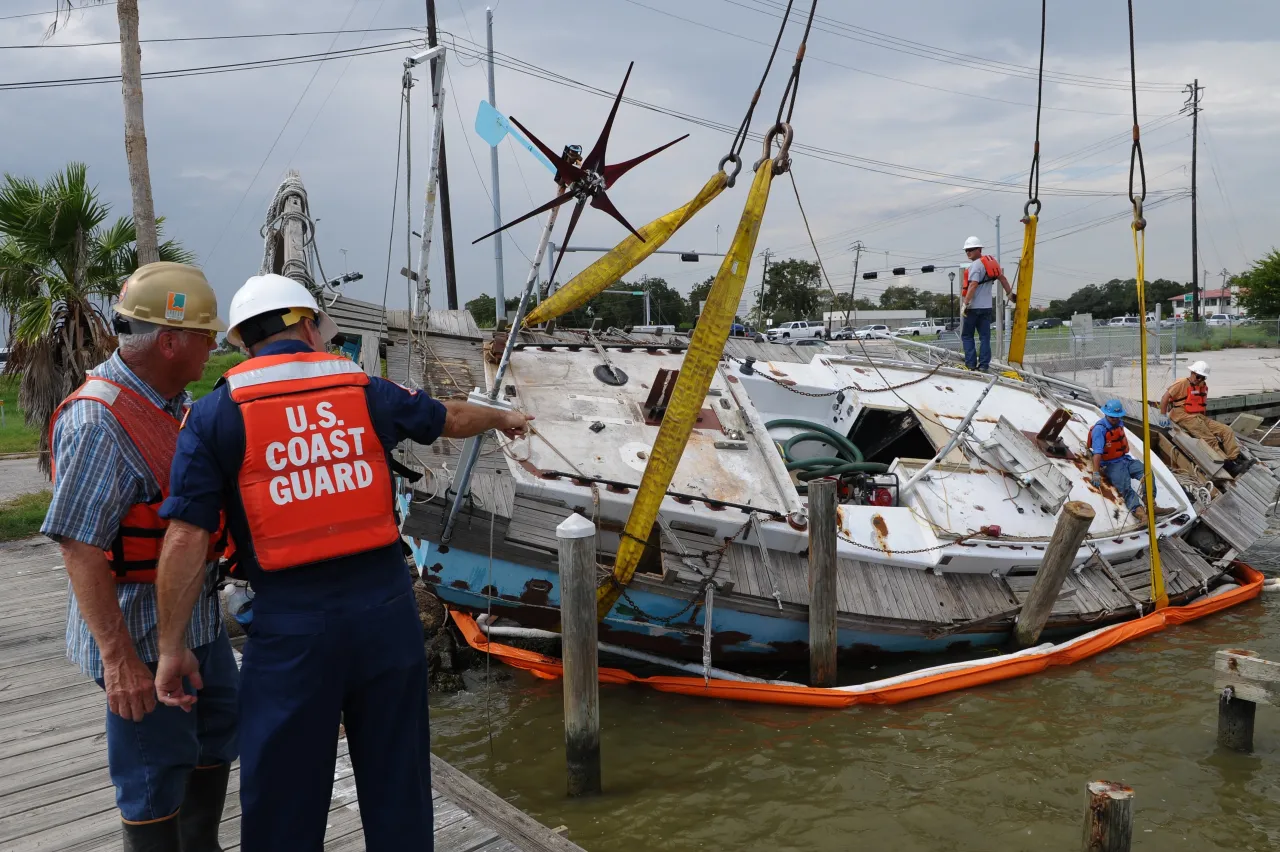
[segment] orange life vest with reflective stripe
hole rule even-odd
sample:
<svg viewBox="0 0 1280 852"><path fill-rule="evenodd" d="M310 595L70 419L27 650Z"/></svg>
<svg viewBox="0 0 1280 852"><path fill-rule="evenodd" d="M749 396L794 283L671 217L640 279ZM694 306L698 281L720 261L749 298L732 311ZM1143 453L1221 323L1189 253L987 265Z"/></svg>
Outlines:
<svg viewBox="0 0 1280 852"><path fill-rule="evenodd" d="M1207 400L1208 394L1207 381L1199 385L1188 383L1188 395L1184 398L1183 405L1186 414L1204 414L1207 410Z"/></svg>
<svg viewBox="0 0 1280 852"><path fill-rule="evenodd" d="M312 352L253 357L225 373L231 397L241 410L245 432L245 452L237 479L257 562L264 571L277 571L381 548L400 540L393 507L393 487L384 449L376 435L364 390L370 379L354 361L325 353Z"/></svg>
<svg viewBox="0 0 1280 852"><path fill-rule="evenodd" d="M1104 429L1104 445L1101 457L1103 462L1111 462L1124 456L1129 452L1126 433L1123 423L1111 429L1105 421L1095 424L1094 429Z"/></svg>
<svg viewBox="0 0 1280 852"><path fill-rule="evenodd" d="M998 279L1001 272L1000 264L992 256L982 255L981 259L986 275L985 281L993 281ZM962 271L962 286L961 293L962 299L966 297L970 284L968 274L969 267L967 265ZM976 284L984 282L973 282Z"/></svg>
<svg viewBox="0 0 1280 852"><path fill-rule="evenodd" d="M104 405L113 415L137 450L159 486L161 499L151 503L143 502L132 505L121 521L112 545L105 553L117 583L154 583L162 544L168 522L158 515L162 502L169 496L169 477L181 422L138 393L113 381L90 376L82 386L72 393L59 406L50 421L50 446L53 446L53 430L63 409L73 400L86 400ZM225 523L211 536L207 562L216 559L226 543Z"/></svg>

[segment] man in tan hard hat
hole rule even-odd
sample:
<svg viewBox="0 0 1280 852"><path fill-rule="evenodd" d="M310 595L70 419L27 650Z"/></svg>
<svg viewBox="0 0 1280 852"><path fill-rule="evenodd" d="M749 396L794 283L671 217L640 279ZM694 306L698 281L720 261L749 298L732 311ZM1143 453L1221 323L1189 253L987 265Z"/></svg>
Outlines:
<svg viewBox="0 0 1280 852"><path fill-rule="evenodd" d="M1207 416L1207 400L1208 396L1207 377L1211 369L1205 361L1199 360L1190 365L1188 377L1174 382L1161 399L1160 410L1182 429L1220 451L1226 458L1224 468L1234 476L1246 470L1253 462L1243 457L1234 433L1230 427Z"/></svg>
<svg viewBox="0 0 1280 852"><path fill-rule="evenodd" d="M196 605L184 631L199 663L201 705L195 715L157 703L153 674L159 657L155 576L166 524L157 511L169 492L169 474L182 420L191 401L184 388L201 375L217 333L227 327L218 316L216 296L200 269L183 264L159 262L142 266L128 278L114 307L119 349L106 361L89 372L84 383L60 405L52 420L53 498L41 531L60 544L70 582L66 636L68 657L105 690L109 710L105 722L109 769L123 823L123 849L138 852L211 852L218 849L217 837L231 762L237 758L238 673L222 621L215 585L219 535L206 553Z"/></svg>

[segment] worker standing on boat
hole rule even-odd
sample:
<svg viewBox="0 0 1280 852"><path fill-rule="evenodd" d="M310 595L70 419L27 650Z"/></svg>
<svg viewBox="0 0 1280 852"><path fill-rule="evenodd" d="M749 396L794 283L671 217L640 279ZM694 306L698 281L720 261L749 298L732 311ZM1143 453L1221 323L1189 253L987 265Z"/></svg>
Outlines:
<svg viewBox="0 0 1280 852"><path fill-rule="evenodd" d="M1220 451L1226 458L1224 468L1234 476L1244 472L1252 462L1243 456L1234 432L1230 427L1207 416L1207 402L1208 396L1207 377L1210 369L1205 361L1199 360L1190 365L1188 377L1176 381L1166 391L1161 401L1160 410L1182 429Z"/></svg>
<svg viewBox="0 0 1280 852"><path fill-rule="evenodd" d="M966 367L971 370L987 371L990 367L991 355L990 337L994 311L992 285L998 281L1003 288L1005 295L1012 299L1013 291L998 262L993 257L982 254L982 243L977 236L971 236L964 242L964 249L969 265L962 270L962 322L961 335ZM975 330L980 338L980 349L976 348L974 338Z"/></svg>
<svg viewBox="0 0 1280 852"><path fill-rule="evenodd" d="M216 295L199 269L178 263L158 262L142 266L127 279L114 309L119 348L108 360L88 372L85 383L62 403L52 418L53 497L41 531L60 544L70 582L67 621L67 656L105 690L109 709L105 724L108 766L123 824L123 848L137 852L210 852L215 851L231 763L237 756L236 725L238 673L222 620L216 589L216 540L192 554L188 610L173 629L192 652L188 665L199 690L200 707L194 715L157 703L153 678L158 658L156 568L166 524L156 513L168 491L170 467L176 448L180 420L191 401L184 388L200 377L217 333L227 327L218 317Z"/></svg>
<svg viewBox="0 0 1280 852"><path fill-rule="evenodd" d="M226 373L223 383L194 406L178 440L170 494L160 513L171 522L160 564L160 664L156 683L162 702L188 708L199 707L182 682L196 671L180 629L190 610L201 553L224 507L242 570L255 591L253 619L241 669L241 758L242 850L322 850L331 796L340 721L344 727L355 775L367 850L430 849L433 841L426 664L422 630L393 510L390 451L404 438L428 445L440 437L465 438L496 428L513 438L526 432L528 417L518 412L455 401L442 402L383 379L369 377L352 361L325 351L338 329L301 284L278 275L251 277L231 301L229 340L248 349L252 357Z"/></svg>
<svg viewBox="0 0 1280 852"><path fill-rule="evenodd" d="M1123 405L1117 398L1106 402L1102 407L1103 417L1090 429L1090 445L1093 466L1092 485L1100 489L1104 475L1140 523L1146 524L1148 520L1147 509L1142 504L1138 490L1133 487L1133 480L1143 481L1146 473L1143 462L1129 455L1129 448L1123 419L1126 413ZM1157 505L1156 512L1157 517L1174 513L1174 508L1162 508ZM1156 482L1152 482L1152 499L1156 499Z"/></svg>

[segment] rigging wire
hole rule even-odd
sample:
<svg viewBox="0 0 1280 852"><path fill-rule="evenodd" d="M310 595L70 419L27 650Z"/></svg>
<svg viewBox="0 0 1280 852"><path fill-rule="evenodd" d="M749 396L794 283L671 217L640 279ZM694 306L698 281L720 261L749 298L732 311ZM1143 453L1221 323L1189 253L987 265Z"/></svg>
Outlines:
<svg viewBox="0 0 1280 852"><path fill-rule="evenodd" d="M761 96L763 87L766 82L779 47L794 0L788 0L786 9L787 13L780 25L768 58L764 71L752 97L743 119L729 147L730 159L740 159L741 151L747 140L747 135L752 117L755 109Z"/></svg>
<svg viewBox="0 0 1280 852"><path fill-rule="evenodd" d="M1037 79L1037 95L1035 125L1035 132L1033 154L1028 180L1028 196L1027 211L1034 204L1038 216L1041 205L1038 197L1039 191L1040 167L1040 138L1041 116L1044 69L1045 41L1047 18L1047 0L1042 0L1040 36L1039 69L1039 75Z"/></svg>
<svg viewBox="0 0 1280 852"><path fill-rule="evenodd" d="M790 125L798 92L800 74L806 51L808 39L816 12L818 0L813 0L809 12L800 44L796 52L796 59L781 100L775 124L783 122L783 106L786 105L786 113L785 122ZM783 16L784 26L787 17ZM786 103L789 95L790 101Z"/></svg>
<svg viewBox="0 0 1280 852"><path fill-rule="evenodd" d="M404 111L405 105L403 91L399 97L399 113L397 123L397 140L395 176L393 182L393 188L392 209L387 250L386 269L384 277L384 290L382 298L383 315L380 334L386 331L386 313L395 231L395 221L398 204L398 193L402 147L404 139Z"/></svg>
<svg viewBox="0 0 1280 852"><path fill-rule="evenodd" d="M211 248L205 257L206 264L214 257L222 241L279 143L314 82L323 65L317 63L315 69L302 92L297 99L264 157L237 203L232 213L220 231ZM341 35L341 27L345 27L360 0L353 0L339 30L330 43L327 53L331 53ZM143 72L143 79L148 76Z"/></svg>

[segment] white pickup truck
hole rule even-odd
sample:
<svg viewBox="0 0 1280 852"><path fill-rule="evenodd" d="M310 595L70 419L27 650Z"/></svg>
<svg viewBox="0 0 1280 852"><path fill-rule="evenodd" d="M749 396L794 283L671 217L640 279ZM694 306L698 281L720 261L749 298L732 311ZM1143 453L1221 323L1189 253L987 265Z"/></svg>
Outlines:
<svg viewBox="0 0 1280 852"><path fill-rule="evenodd" d="M825 330L821 323L805 321L793 321L784 323L767 331L767 339L771 342L802 338L815 338L822 339L825 335Z"/></svg>
<svg viewBox="0 0 1280 852"><path fill-rule="evenodd" d="M945 330L945 323L935 320L927 319L912 322L910 325L896 329L893 333L896 336L931 336L936 335Z"/></svg>

